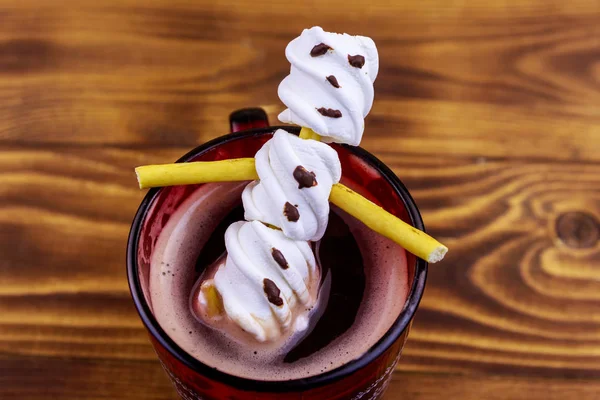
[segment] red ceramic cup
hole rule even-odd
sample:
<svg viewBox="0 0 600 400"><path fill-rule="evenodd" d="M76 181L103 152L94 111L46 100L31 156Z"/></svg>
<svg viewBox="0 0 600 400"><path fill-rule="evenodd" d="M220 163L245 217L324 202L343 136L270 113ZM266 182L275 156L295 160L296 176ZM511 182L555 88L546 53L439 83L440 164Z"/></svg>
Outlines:
<svg viewBox="0 0 600 400"><path fill-rule="evenodd" d="M424 290L428 263L409 254L407 258L411 290L404 308L391 327L377 343L359 358L334 370L306 378L287 381L261 381L242 378L226 374L202 363L188 354L177 345L158 324L149 307L147 294L149 265L157 238L170 216L199 185L151 189L142 202L133 221L128 243L127 260L127 270L130 289L136 308L149 333L151 341L162 365L182 399L228 399L232 400L261 399L342 399L363 400L380 398L387 387L404 345L416 310ZM350 184L358 191L390 212L418 229L424 230L424 225L416 205L405 187L389 168L368 152L358 147L333 144L333 148L338 152L343 170L343 182ZM245 109L233 113L230 118L232 134L226 135L199 146L181 158L178 162L201 161L210 161L253 156L277 128L269 127L265 112L259 109ZM280 127L297 134L300 129L291 127Z"/></svg>

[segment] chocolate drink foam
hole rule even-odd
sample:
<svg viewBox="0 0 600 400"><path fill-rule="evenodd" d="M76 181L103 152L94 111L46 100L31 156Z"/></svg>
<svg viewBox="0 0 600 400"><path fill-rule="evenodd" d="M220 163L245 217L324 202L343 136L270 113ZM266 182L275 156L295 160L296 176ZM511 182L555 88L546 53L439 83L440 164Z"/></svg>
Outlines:
<svg viewBox="0 0 600 400"><path fill-rule="evenodd" d="M405 252L400 246L372 231L357 221L338 210L334 210L343 220L352 233L363 262L365 284L361 302L351 326L337 338L317 350L303 351L302 337L292 339L287 343L261 344L251 340L231 339L217 330L207 327L196 320L190 309L189 297L200 271L196 271L196 264L200 255L211 251L212 241L224 236L214 231L220 223L240 202L240 194L246 184L234 183L204 184L186 200L171 217L158 239L151 264L149 291L154 315L167 334L183 349L201 362L230 374L251 379L266 380L287 380L307 377L336 368L362 355L383 336L404 307L409 288ZM327 288L331 283L324 276L321 304L309 314L310 326L306 333L319 331L319 318L326 310L328 297Z"/></svg>

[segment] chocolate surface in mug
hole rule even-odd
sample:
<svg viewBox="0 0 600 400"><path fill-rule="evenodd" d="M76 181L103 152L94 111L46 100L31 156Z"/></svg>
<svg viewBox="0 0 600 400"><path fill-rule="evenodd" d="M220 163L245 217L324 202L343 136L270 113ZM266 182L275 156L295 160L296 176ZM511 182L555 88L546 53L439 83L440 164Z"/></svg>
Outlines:
<svg viewBox="0 0 600 400"><path fill-rule="evenodd" d="M244 218L240 203L240 195L245 183L204 184L181 204L169 220L158 238L150 266L149 293L153 313L162 327L176 343L191 355L207 365L233 375L260 380L286 380L308 377L336 368L359 357L380 339L398 317L405 303L409 289L406 256L403 249L335 208L331 211L329 226L324 238L313 246L322 272L321 304L311 312L309 328L301 334L287 338L285 343L280 342L261 344L250 338L233 340L224 333L199 323L191 311L189 298L195 282L200 273L224 253L223 232L230 223Z"/></svg>

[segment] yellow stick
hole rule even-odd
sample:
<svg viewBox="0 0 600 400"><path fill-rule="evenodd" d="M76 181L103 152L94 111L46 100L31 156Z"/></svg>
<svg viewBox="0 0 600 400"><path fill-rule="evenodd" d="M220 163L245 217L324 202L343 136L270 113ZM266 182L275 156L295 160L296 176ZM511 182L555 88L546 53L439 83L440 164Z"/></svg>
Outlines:
<svg viewBox="0 0 600 400"><path fill-rule="evenodd" d="M448 249L429 235L416 229L342 184L338 183L333 185L330 197L330 201L375 231L394 241L413 254L429 262L434 263L440 261L444 256ZM253 158L244 158L210 162L199 162L155 165L151 165L135 168L140 188L156 187L213 182L253 180L258 179Z"/></svg>
<svg viewBox="0 0 600 400"><path fill-rule="evenodd" d="M220 161L208 162L195 162L155 165L139 166L135 170L140 188L158 187L215 182L254 180L259 179L256 172L254 158L240 158Z"/></svg>
<svg viewBox="0 0 600 400"><path fill-rule="evenodd" d="M304 127L302 127L300 132L299 137L303 139L312 139L317 141L321 141L321 136L313 131L312 129Z"/></svg>
<svg viewBox="0 0 600 400"><path fill-rule="evenodd" d="M399 244L413 254L432 263L440 261L448 251L446 247L430 236L423 232L416 229L347 187L339 183L333 185L329 200L349 214L360 220L368 227ZM300 138L320 141L321 137L310 128L302 127L299 136Z"/></svg>
<svg viewBox="0 0 600 400"><path fill-rule="evenodd" d="M413 227L362 196L344 185L338 183L333 185L330 195L329 200L344 211L358 219L371 229L401 245L405 249L411 253L431 263L437 262L443 259L448 250L448 248L427 234Z"/></svg>

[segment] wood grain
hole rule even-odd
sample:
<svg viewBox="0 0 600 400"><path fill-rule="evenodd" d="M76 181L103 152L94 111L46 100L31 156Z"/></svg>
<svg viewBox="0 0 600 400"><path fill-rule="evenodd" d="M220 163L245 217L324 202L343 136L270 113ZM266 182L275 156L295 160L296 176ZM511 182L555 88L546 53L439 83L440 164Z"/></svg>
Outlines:
<svg viewBox="0 0 600 400"><path fill-rule="evenodd" d="M68 400L114 399L148 399L155 400L178 399L161 369L156 367L157 362L145 361L75 359L69 358L19 357L0 363L0 380L3 384L3 399L43 398L36 388L45 385L50 380L55 384L45 387L47 398L58 398ZM553 380L552 390L548 390L548 380L538 378L506 377L499 378L482 375L464 377L459 375L415 372L411 373L400 372L395 374L387 394L383 398L387 400L406 398L424 400L439 400L441 392L449 398L483 398L493 400L522 398L531 399L543 394L543 399L554 400L572 398L594 399L600 389L598 382L593 380L559 378ZM102 384L89 379L90 376L100 376ZM22 387L17 391L5 390L7 385L11 387Z"/></svg>
<svg viewBox="0 0 600 400"><path fill-rule="evenodd" d="M289 10L277 14L288 2L269 2L274 16L287 20L268 27L255 23L243 2L223 2L166 7L162 2L91 5L64 8L44 7L30 13L27 3L5 10L0 31L0 97L1 101L0 140L11 143L36 142L139 145L192 145L223 133L222 121L232 109L248 105L262 105L273 118L282 108L275 89L290 68L282 54L287 42L308 23L298 17L288 20ZM373 6L368 20L357 18L363 2L342 2L352 17L344 22L332 17L341 2L330 3L323 14L309 21L335 30L369 32L378 43L381 59L376 101L368 121L369 134L365 136L364 147L377 151L395 147L406 153L431 156L479 154L483 156L585 160L599 160L600 146L598 76L599 11L588 1L577 2L567 11L555 1L555 10L545 2L531 1L528 7L501 6L453 8L432 1L430 6ZM242 7L237 13L231 7Z"/></svg>
<svg viewBox="0 0 600 400"><path fill-rule="evenodd" d="M429 231L452 249L445 262L430 269L427 288L400 364L386 399L404 398L531 399L597 399L600 386L600 113L597 106L600 96L600 3L591 0L557 1L450 2L439 0L364 3L356 0L320 2L248 1L74 1L4 0L0 4L0 399L109 399L124 398L175 399L175 394L159 365L129 297L125 275L125 246L129 225L143 193L136 188L133 166L172 161L197 144L226 132L228 113L243 106L264 106L273 122L282 107L275 90L289 68L282 51L288 41L310 25L373 36L379 47L381 67L376 86L376 99L362 144L394 169L415 196Z"/></svg>

